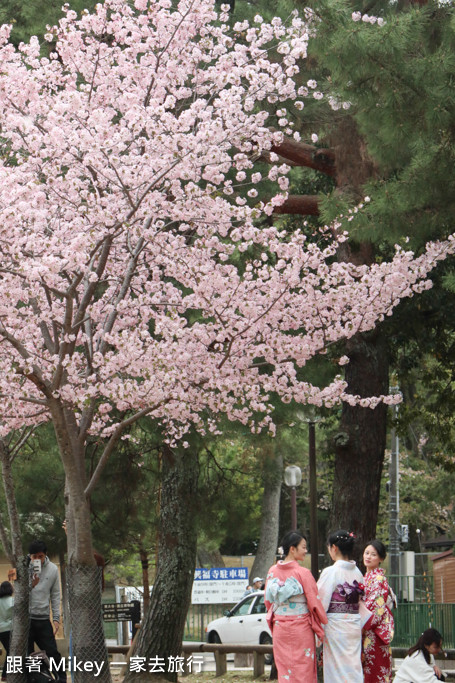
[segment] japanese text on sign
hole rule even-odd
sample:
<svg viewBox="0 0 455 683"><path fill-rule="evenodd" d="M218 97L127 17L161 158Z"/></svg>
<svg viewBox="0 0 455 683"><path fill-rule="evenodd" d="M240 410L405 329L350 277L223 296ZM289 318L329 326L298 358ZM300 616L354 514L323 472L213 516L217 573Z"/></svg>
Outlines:
<svg viewBox="0 0 455 683"><path fill-rule="evenodd" d="M195 570L195 574L192 592L192 604L200 604L233 603L239 602L248 584L248 567L237 567L231 568L227 568L210 568L212 569L199 568Z"/></svg>

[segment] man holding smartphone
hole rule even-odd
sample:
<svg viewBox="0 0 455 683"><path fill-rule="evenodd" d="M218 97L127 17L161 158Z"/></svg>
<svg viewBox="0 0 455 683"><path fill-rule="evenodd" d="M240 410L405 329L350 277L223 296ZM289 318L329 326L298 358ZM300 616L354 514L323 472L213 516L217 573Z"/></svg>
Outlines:
<svg viewBox="0 0 455 683"><path fill-rule="evenodd" d="M58 567L47 558L47 547L43 541L35 540L29 546L30 563L32 571L32 588L30 596L30 610L29 653L33 652L35 642L40 649L44 650L49 658L53 658L56 665L60 664L61 656L57 648L55 637L60 625L60 587ZM66 682L66 672L59 669L59 679L62 683ZM50 621L50 605L52 609L53 625Z"/></svg>

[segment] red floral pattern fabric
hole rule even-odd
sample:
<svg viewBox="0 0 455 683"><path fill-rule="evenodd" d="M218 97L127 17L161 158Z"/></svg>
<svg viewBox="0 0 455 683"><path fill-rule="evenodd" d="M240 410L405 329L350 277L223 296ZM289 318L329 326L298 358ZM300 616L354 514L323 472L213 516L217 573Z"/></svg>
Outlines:
<svg viewBox="0 0 455 683"><path fill-rule="evenodd" d="M387 603L389 588L383 569L378 568L367 573L364 578L365 594L365 605L372 613L372 618L368 623L368 628L363 633L363 655L364 683L390 683L392 679L392 660L390 644L393 638L394 630L394 619Z"/></svg>

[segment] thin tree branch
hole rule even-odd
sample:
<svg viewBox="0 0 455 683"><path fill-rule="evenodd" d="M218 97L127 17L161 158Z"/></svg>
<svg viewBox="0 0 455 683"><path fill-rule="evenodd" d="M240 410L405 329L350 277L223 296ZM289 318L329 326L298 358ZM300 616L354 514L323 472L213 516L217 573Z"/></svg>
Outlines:
<svg viewBox="0 0 455 683"><path fill-rule="evenodd" d="M126 428L136 422L141 418L147 415L155 409L168 403L170 399L168 399L144 409L136 413L118 424L110 438L101 456L90 480L85 490L85 495L89 498L101 476L103 470L109 458L113 452L115 447L120 439Z"/></svg>

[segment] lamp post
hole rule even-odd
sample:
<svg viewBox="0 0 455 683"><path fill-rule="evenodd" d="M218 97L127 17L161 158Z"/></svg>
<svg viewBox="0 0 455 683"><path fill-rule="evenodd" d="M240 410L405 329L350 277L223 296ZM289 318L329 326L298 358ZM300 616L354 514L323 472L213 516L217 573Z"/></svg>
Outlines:
<svg viewBox="0 0 455 683"><path fill-rule="evenodd" d="M317 512L317 496L316 473L316 450L315 427L315 421L309 423L309 492L310 514L311 554L311 571L315 580L319 579L318 562L318 535Z"/></svg>
<svg viewBox="0 0 455 683"><path fill-rule="evenodd" d="M302 475L300 467L293 465L285 467L284 474L284 482L291 490L291 526L294 531L297 527L297 512L296 489L301 483Z"/></svg>
<svg viewBox="0 0 455 683"><path fill-rule="evenodd" d="M300 423L306 422L308 426L309 456L309 501L310 523L311 547L311 571L316 581L319 577L318 560L318 534L317 511L317 493L316 470L316 440L315 431L316 425L322 418L317 416L316 412L312 406L307 406L305 411L298 411L296 416Z"/></svg>

